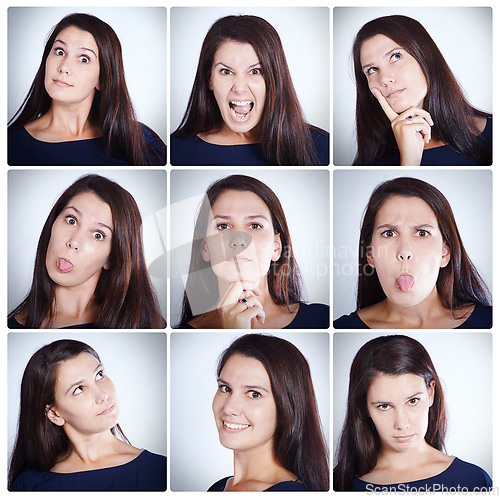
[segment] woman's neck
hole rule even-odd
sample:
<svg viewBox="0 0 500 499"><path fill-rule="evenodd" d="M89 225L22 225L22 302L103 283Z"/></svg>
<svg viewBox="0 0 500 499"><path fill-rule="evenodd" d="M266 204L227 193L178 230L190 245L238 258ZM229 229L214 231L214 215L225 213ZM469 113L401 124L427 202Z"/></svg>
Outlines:
<svg viewBox="0 0 500 499"><path fill-rule="evenodd" d="M49 142L57 142L81 140L99 137L101 134L100 128L93 125L88 120L91 104L86 103L82 103L71 105L63 105L53 101L51 106L47 113L25 126L27 131L38 140Z"/></svg>
<svg viewBox="0 0 500 499"><path fill-rule="evenodd" d="M117 438L109 431L97 434L84 436L70 428L64 428L70 441L68 451L65 455L60 457L60 459L52 469L52 471L62 473L70 473L110 467L120 465L130 461L139 455L141 451L122 441Z"/></svg>
<svg viewBox="0 0 500 499"><path fill-rule="evenodd" d="M212 130L206 133L201 133L197 136L206 142L218 145L237 145L254 144L260 142L260 133L259 126L254 127L252 130L244 133L238 133L231 130L224 122L220 129L216 130Z"/></svg>
<svg viewBox="0 0 500 499"><path fill-rule="evenodd" d="M295 475L283 467L275 460L272 449L272 441L261 448L234 452L234 475L228 484L226 490L237 491L262 491L280 482L298 480Z"/></svg>

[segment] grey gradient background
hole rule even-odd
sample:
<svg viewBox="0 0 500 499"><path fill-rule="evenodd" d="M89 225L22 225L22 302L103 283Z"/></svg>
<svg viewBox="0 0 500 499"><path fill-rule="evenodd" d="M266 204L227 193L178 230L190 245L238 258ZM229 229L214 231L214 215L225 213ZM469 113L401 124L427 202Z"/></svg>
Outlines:
<svg viewBox="0 0 500 499"><path fill-rule="evenodd" d="M492 333L446 333L430 332L428 333L404 333L420 342L430 355L444 390L448 421L448 429L446 441L446 453L482 467L492 476L493 421L492 364ZM333 337L333 454L335 455L346 409L350 367L357 351L368 341L384 334L372 333L335 333ZM494 485L499 477L493 476Z"/></svg>
<svg viewBox="0 0 500 499"><path fill-rule="evenodd" d="M212 400L217 390L216 373L217 362L220 355L241 333L230 332L204 333L187 333L172 333L170 340L171 361L170 370L170 487L171 491L206 491L213 483L222 478L233 474L233 452L220 444L212 410ZM329 441L330 428L329 403L331 390L329 361L330 357L329 338L328 333L278 333L272 334L290 341L298 348L307 360L311 369L312 378L326 441Z"/></svg>
<svg viewBox="0 0 500 499"><path fill-rule="evenodd" d="M142 170L12 170L8 172L8 313L17 307L30 289L38 240L43 226L52 207L65 189L81 176L90 173L95 173L113 180L132 194L140 210L143 222L143 235L146 263L149 267L160 258L165 259L166 231L166 189L166 171ZM167 317L166 297L167 289L167 281L165 273L158 273L154 275L150 272L151 279L157 293L163 315Z"/></svg>
<svg viewBox="0 0 500 499"><path fill-rule="evenodd" d="M351 54L353 41L360 28L367 22L381 16L397 14L409 16L419 21L434 40L473 106L487 112L492 112L492 73L493 69L492 54L492 9L488 7L334 7L333 13L333 163L338 166L351 165L356 152L355 117L355 101L356 97L354 72Z"/></svg>
<svg viewBox="0 0 500 499"><path fill-rule="evenodd" d="M114 383L120 401L120 413L119 424L133 446L167 456L167 339L165 333L75 333L68 331L64 333L43 332L29 333L12 333L8 334L7 401L7 446L9 459L15 442L19 409L21 380L25 368L32 355L41 347L59 339L73 339L89 344L98 354L107 374Z"/></svg>
<svg viewBox="0 0 500 499"><path fill-rule="evenodd" d="M334 320L355 310L358 272L358 245L363 213L372 192L378 184L384 181L402 176L418 178L427 182L441 191L451 205L463 243L467 253L491 291L493 281L492 258L493 231L492 218L492 175L490 170L399 170L336 170L333 174L333 313Z"/></svg>
<svg viewBox="0 0 500 499"><path fill-rule="evenodd" d="M165 7L103 7L73 6L71 7L12 7L8 9L8 121L12 118L24 99L38 70L49 31L67 14L78 12L95 15L113 28L121 43L127 85L138 119L150 127L166 142L167 136L166 104L167 94L166 76L167 60L167 16Z"/></svg>
<svg viewBox="0 0 500 499"><path fill-rule="evenodd" d="M299 265L304 283L304 293L308 302L330 303L329 280L329 241L330 227L329 190L330 184L328 171L324 170L185 170L172 170L171 175L170 204L170 276L171 324L175 325L179 321L184 287L188 272L194 226L200 204L209 185L216 180L232 174L244 174L259 179L274 191L282 205L287 221L295 257Z"/></svg>
<svg viewBox="0 0 500 499"><path fill-rule="evenodd" d="M185 112L193 84L203 39L211 26L218 18L230 15L252 14L264 18L275 28L281 39L294 86L307 121L312 124L329 131L330 127L330 40L329 36L330 22L330 10L326 7L252 7L239 6L235 7L173 7L170 12L170 55L170 104L171 133L177 128Z"/></svg>

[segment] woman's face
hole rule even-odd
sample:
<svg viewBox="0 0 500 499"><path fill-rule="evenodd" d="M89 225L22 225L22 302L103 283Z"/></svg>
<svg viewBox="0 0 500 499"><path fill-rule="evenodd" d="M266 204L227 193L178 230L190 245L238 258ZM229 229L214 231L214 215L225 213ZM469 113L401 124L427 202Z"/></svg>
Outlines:
<svg viewBox="0 0 500 499"><path fill-rule="evenodd" d="M422 108L424 99L428 91L427 81L421 68L416 59L391 39L384 35L378 34L362 43L360 51L360 61L370 89L377 88L386 99L394 111L399 114L412 106Z"/></svg>
<svg viewBox="0 0 500 499"><path fill-rule="evenodd" d="M383 450L390 450L398 452L405 452L413 449L423 442L427 431L429 410L433 403L435 382L431 381L431 385L428 389L423 378L413 374L391 375L379 374L373 380L367 393L367 406L369 415L375 426L381 442Z"/></svg>
<svg viewBox="0 0 500 499"><path fill-rule="evenodd" d="M430 295L435 288L440 268L445 267L450 259L450 252L442 237L435 214L428 204L420 198L412 197L392 196L383 203L376 216L370 247L367 254L368 263L376 270L378 278L385 294L390 301L397 306L406 307L417 305Z"/></svg>
<svg viewBox="0 0 500 499"><path fill-rule="evenodd" d="M59 215L53 224L46 256L46 268L51 279L58 285L66 287L78 287L87 283L95 287L99 278L102 268L109 269L108 260L111 251L113 232L113 219L109 205L92 192L84 192L73 197Z"/></svg>
<svg viewBox="0 0 500 499"><path fill-rule="evenodd" d="M229 358L221 372L218 381L218 389L214 397L212 407L221 444L225 447L237 451L261 450L266 448L271 449L277 422L277 411L268 374L262 363L256 359L238 354L234 354Z"/></svg>
<svg viewBox="0 0 500 499"><path fill-rule="evenodd" d="M52 100L66 104L78 104L83 102L92 103L95 91L99 86L99 76L100 72L98 48L94 38L89 32L70 26L59 33L46 60L45 71L45 88Z"/></svg>
<svg viewBox="0 0 500 499"><path fill-rule="evenodd" d="M268 273L271 261L277 261L281 255L281 244L280 235L274 233L271 215L269 209L262 199L254 193L249 191L242 191L228 190L219 195L213 206L209 216L206 238L202 245L202 255L205 261L210 261L214 272L218 278L226 282L244 281L258 285L263 277Z"/></svg>
<svg viewBox="0 0 500 499"><path fill-rule="evenodd" d="M46 407L46 415L55 425L62 426L69 437L80 435L89 436L107 431L118 423L119 405L117 394L113 382L106 375L103 367L97 359L89 353L84 352L59 364L56 372L55 397L54 405Z"/></svg>
<svg viewBox="0 0 500 499"><path fill-rule="evenodd" d="M221 44L215 53L210 78L209 87L213 92L223 119L228 128L237 133L247 133L259 124L264 107L266 96L266 88L260 61L252 45L233 41L228 41Z"/></svg>

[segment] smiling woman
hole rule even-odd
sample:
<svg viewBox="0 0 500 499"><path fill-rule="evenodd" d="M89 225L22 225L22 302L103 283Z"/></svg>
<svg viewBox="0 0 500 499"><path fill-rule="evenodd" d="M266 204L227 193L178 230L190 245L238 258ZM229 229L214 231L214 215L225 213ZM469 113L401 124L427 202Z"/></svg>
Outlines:
<svg viewBox="0 0 500 499"><path fill-rule="evenodd" d="M53 28L45 46L39 69L23 103L9 123L8 134L8 165L109 165L113 164L146 165L162 165L166 163L166 148L160 138L150 129L137 121L131 99L126 86L120 41L111 27L97 17L80 13L67 15Z"/></svg>
<svg viewBox="0 0 500 499"><path fill-rule="evenodd" d="M156 295L151 283L144 255L142 235L142 219L136 203L130 193L114 182L98 175L86 175L75 182L59 197L48 216L39 239L35 262L31 289L25 299L9 315L8 328L161 328L165 326Z"/></svg>
<svg viewBox="0 0 500 499"><path fill-rule="evenodd" d="M301 352L290 342L273 336L250 334L238 338L223 352L217 368L218 388L213 400L212 407L221 445L234 451L234 476L222 479L210 487L209 491L312 491L329 490L329 478L327 449L321 428L309 366Z"/></svg>
<svg viewBox="0 0 500 499"><path fill-rule="evenodd" d="M354 490L374 492L447 491L486 491L491 489L493 483L485 470L444 453L447 420L443 388L429 354L419 342L407 336L395 335L375 338L367 342L356 354L350 369L347 409L337 452L337 462L334 472L334 491Z"/></svg>
<svg viewBox="0 0 500 499"><path fill-rule="evenodd" d="M25 369L21 384L21 400L17 436L10 464L8 490L19 491L46 491L153 490L164 491L166 487L166 457L131 446L118 424L120 409L118 396L113 383L107 374L98 355L92 347L79 341L65 339L56 341L43 347L33 354Z"/></svg>
<svg viewBox="0 0 500 499"><path fill-rule="evenodd" d="M328 133L307 123L304 118L291 78L280 38L276 30L265 19L250 15L222 17L213 24L203 41L195 79L187 108L181 123L171 138L171 164L179 165L327 165L329 161L329 142Z"/></svg>
<svg viewBox="0 0 500 499"><path fill-rule="evenodd" d="M430 184L416 178L402 177L383 182L373 192L364 213L359 242L357 311L339 318L334 323L335 328L357 329L376 328L490 328L492 321L488 289L465 251L451 207L441 192Z"/></svg>

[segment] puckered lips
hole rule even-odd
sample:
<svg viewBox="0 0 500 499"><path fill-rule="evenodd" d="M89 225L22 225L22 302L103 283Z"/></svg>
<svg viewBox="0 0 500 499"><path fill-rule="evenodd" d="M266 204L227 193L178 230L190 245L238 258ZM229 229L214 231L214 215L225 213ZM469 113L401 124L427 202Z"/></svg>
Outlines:
<svg viewBox="0 0 500 499"><path fill-rule="evenodd" d="M414 277L409 274L404 273L397 277L396 282L397 287L403 292L408 292L413 286L415 281Z"/></svg>
<svg viewBox="0 0 500 499"><path fill-rule="evenodd" d="M60 272L65 273L72 271L74 268L74 266L70 261L63 258L57 258L56 263L57 267Z"/></svg>
<svg viewBox="0 0 500 499"><path fill-rule="evenodd" d="M229 422L224 420L222 420L223 424L223 427L224 431L231 433L237 433L243 431L247 429L252 425L248 424L245 424L233 422Z"/></svg>
<svg viewBox="0 0 500 499"><path fill-rule="evenodd" d="M231 112L231 114L236 121L241 122L246 122L250 117L252 113L254 106L254 102L249 100L245 100L243 101L230 101L229 105Z"/></svg>

